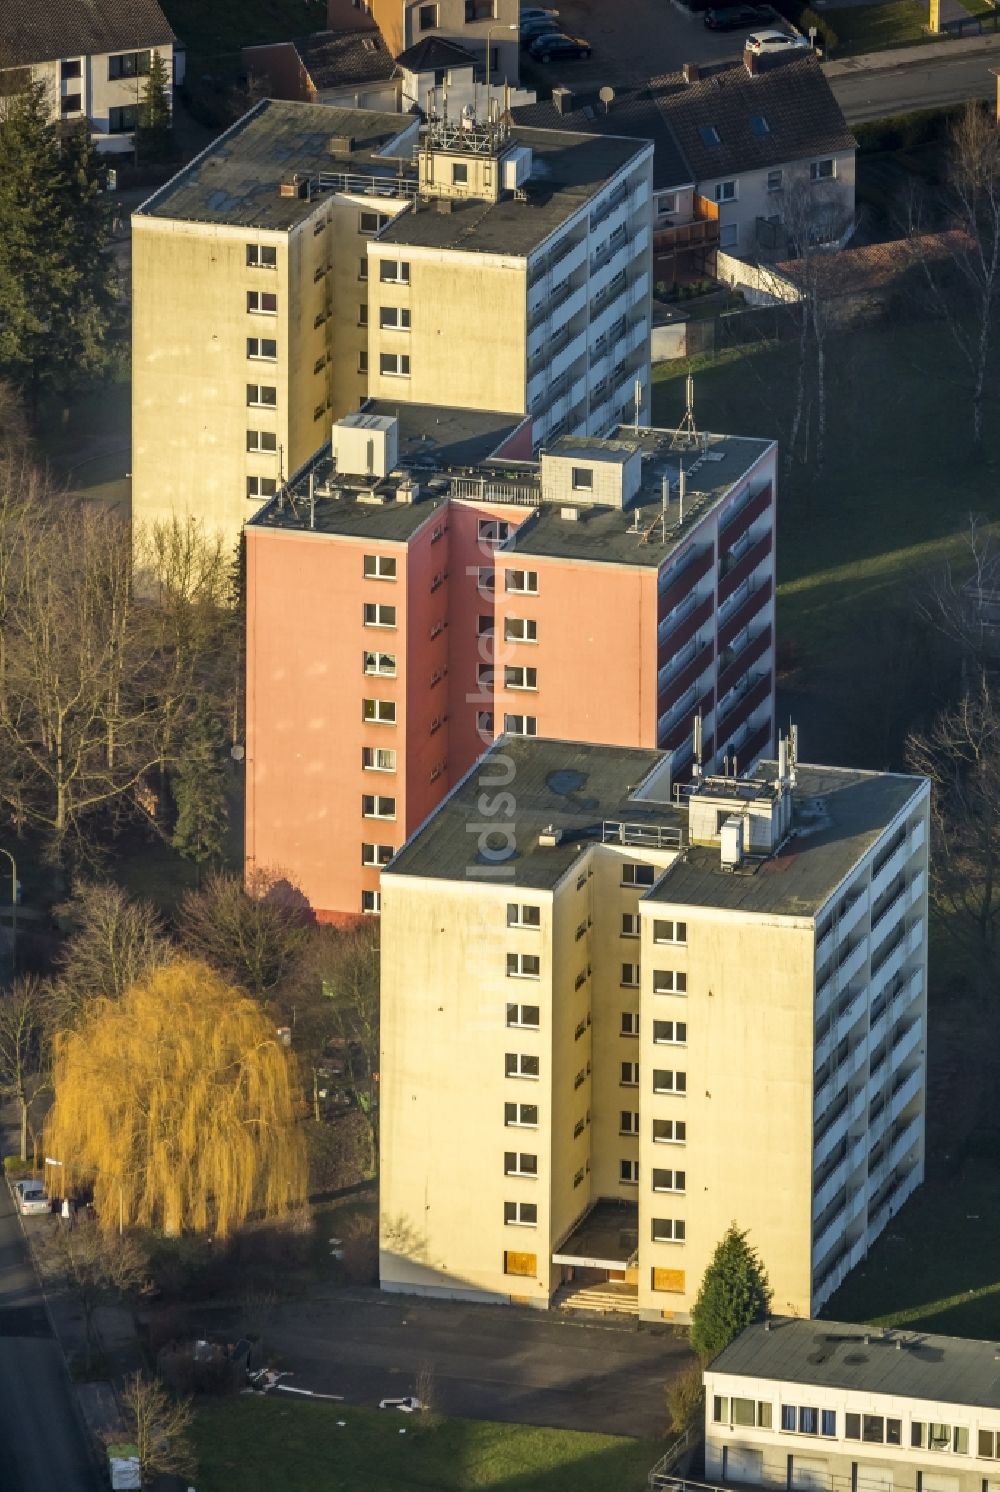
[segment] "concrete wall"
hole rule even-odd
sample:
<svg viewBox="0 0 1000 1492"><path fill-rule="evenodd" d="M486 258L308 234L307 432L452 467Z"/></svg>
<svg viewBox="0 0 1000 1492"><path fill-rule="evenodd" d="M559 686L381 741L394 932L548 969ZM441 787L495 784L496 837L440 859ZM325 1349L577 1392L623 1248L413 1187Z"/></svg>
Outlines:
<svg viewBox="0 0 1000 1492"><path fill-rule="evenodd" d="M803 216L803 205L788 205L792 194L813 194L822 209L836 203L837 214L853 225L856 173L855 151L834 153L835 177L815 184L810 181L810 160L792 162L781 168L781 187L775 191L768 190L769 171L752 171L699 183L698 191L710 200L715 200L716 188L722 180L737 180L737 200L719 202L719 219L723 240L720 247L729 254L751 256L757 252L757 220L777 217L791 230L793 218ZM733 225L737 227L737 242L726 243L725 227Z"/></svg>

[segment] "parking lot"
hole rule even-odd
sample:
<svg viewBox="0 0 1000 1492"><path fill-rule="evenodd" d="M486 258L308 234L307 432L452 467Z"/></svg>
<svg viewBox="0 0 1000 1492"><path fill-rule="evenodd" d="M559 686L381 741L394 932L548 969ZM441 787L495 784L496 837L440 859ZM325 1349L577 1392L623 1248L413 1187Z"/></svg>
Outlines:
<svg viewBox="0 0 1000 1492"><path fill-rule="evenodd" d="M521 52L522 86L536 88L540 99L546 97L556 83L583 92L592 92L605 85L621 89L633 88L650 77L679 70L685 61L708 62L740 57L743 37L742 32L714 33L705 27L701 13L690 14L671 0L619 0L615 5L606 0L551 0L558 12L561 26L569 33L587 38L593 49L591 58L542 65L533 61L525 50Z"/></svg>

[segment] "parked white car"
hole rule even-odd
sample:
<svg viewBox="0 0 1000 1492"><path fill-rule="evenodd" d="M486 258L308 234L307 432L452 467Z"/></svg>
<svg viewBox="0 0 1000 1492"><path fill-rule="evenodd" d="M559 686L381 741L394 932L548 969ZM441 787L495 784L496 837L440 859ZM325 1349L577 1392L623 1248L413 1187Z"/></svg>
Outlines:
<svg viewBox="0 0 1000 1492"><path fill-rule="evenodd" d="M801 35L793 35L777 30L762 30L748 36L745 43L745 50L755 54L789 52L796 49L809 49L809 40Z"/></svg>
<svg viewBox="0 0 1000 1492"><path fill-rule="evenodd" d="M395 1408L405 1413L414 1413L422 1410L424 1406L420 1400L412 1395L399 1398L386 1398L380 1401L379 1409Z"/></svg>
<svg viewBox="0 0 1000 1492"><path fill-rule="evenodd" d="M51 1213L51 1202L42 1183L34 1180L20 1180L14 1184L15 1201L21 1215L45 1215Z"/></svg>

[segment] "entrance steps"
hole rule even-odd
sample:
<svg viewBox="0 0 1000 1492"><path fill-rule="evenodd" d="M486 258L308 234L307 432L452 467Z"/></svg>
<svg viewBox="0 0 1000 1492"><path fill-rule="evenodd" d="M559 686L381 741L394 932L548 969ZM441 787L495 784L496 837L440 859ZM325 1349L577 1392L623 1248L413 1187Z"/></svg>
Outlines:
<svg viewBox="0 0 1000 1492"><path fill-rule="evenodd" d="M638 1315L638 1300L636 1287L616 1282L607 1282L599 1284L579 1285L571 1283L560 1286L553 1297L553 1305L558 1309L590 1312L600 1314L614 1314Z"/></svg>

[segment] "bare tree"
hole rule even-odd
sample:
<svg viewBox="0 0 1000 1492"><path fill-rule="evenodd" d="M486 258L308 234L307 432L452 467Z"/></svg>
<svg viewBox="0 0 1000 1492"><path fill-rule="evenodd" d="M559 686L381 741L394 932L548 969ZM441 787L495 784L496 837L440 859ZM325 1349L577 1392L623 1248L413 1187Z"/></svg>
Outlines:
<svg viewBox="0 0 1000 1492"><path fill-rule="evenodd" d="M931 893L947 927L952 933L971 941L978 954L988 961L995 950L1000 907L1000 712L986 676L981 676L976 687L951 707L939 713L927 734L912 733L907 742L907 763L912 770L928 776L932 784L932 825L935 842L931 859Z"/></svg>
<svg viewBox="0 0 1000 1492"><path fill-rule="evenodd" d="M983 406L989 363L993 348L1000 284L1000 131L994 113L979 102L970 102L951 128L946 183L941 199L932 205L948 224L962 231L948 235L949 254L932 260L923 230L929 204L911 195L905 210L911 253L923 271L923 282L930 295L930 305L944 323L969 372L971 384L972 436L975 447L981 446L983 434Z"/></svg>
<svg viewBox="0 0 1000 1492"><path fill-rule="evenodd" d="M190 1402L173 1399L162 1385L138 1373L127 1379L121 1393L121 1401L131 1437L135 1444L140 1467L141 1485L149 1488L158 1476L175 1476L188 1480L196 1474L197 1464L189 1436L193 1415Z"/></svg>
<svg viewBox="0 0 1000 1492"><path fill-rule="evenodd" d="M943 637L957 652L964 678L981 676L991 655L995 656L1000 635L1000 558L993 540L992 525L983 515L969 514L963 538L963 546L956 564L950 558L915 597L917 614Z"/></svg>
<svg viewBox="0 0 1000 1492"><path fill-rule="evenodd" d="M180 937L186 949L259 998L267 997L289 976L306 941L309 919L304 898L282 877L274 871L259 870L249 873L245 885L235 876L221 871L210 874L201 888L184 895L178 920Z"/></svg>
<svg viewBox="0 0 1000 1492"><path fill-rule="evenodd" d="M39 980L29 977L17 981L10 990L0 996L0 1094L13 1098L18 1104L20 1127L20 1157L23 1162L28 1159L28 1136L29 1110L43 1063L46 1044L47 1006L46 992Z"/></svg>
<svg viewBox="0 0 1000 1492"><path fill-rule="evenodd" d="M85 1341L86 1369L90 1370L93 1358L95 1311L103 1302L132 1292L142 1284L148 1272L148 1259L135 1236L102 1229L97 1221L87 1216L79 1216L70 1227L65 1225L47 1230L43 1235L37 1254L39 1266L44 1276L63 1287L75 1297L83 1318Z"/></svg>
<svg viewBox="0 0 1000 1492"><path fill-rule="evenodd" d="M63 1024L71 1024L76 1015L91 1000L99 996L118 999L132 986L169 959L171 948L158 914L149 902L131 899L120 887L108 882L80 882L74 889L73 899L58 910L73 921L76 927L58 955L54 997Z"/></svg>

